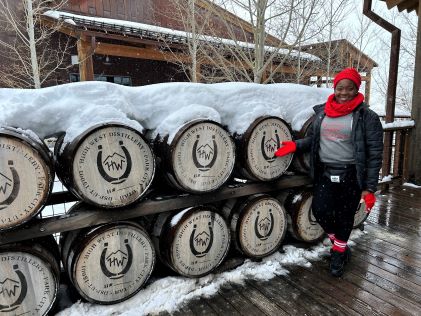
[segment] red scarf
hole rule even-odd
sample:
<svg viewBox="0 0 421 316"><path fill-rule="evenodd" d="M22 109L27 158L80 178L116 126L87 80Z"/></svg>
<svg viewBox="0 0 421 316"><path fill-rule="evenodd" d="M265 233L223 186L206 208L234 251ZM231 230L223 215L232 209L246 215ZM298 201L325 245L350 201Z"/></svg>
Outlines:
<svg viewBox="0 0 421 316"><path fill-rule="evenodd" d="M350 114L356 107L364 101L364 97L362 93L358 93L355 98L351 100L341 104L337 103L335 99L335 94L331 94L328 98L325 108L325 112L328 117L338 117Z"/></svg>

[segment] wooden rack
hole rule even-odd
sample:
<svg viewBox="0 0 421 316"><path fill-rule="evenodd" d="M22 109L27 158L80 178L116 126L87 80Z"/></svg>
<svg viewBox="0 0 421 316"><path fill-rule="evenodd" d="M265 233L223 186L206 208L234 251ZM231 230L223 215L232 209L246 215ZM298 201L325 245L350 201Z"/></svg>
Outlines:
<svg viewBox="0 0 421 316"><path fill-rule="evenodd" d="M177 209L190 207L254 194L271 192L310 184L311 180L308 176L284 175L276 182L242 183L228 184L214 192L198 195L183 193L176 195L164 195L151 193L150 197L134 205L121 209L99 209L89 205L85 205L83 211L79 211L71 214L65 214L43 219L35 219L13 230L2 232L0 234L0 245L53 234L68 231L79 229L100 224L130 219ZM76 201L76 198L68 192L61 192L59 193L53 193L46 204L48 205L58 204L67 202Z"/></svg>

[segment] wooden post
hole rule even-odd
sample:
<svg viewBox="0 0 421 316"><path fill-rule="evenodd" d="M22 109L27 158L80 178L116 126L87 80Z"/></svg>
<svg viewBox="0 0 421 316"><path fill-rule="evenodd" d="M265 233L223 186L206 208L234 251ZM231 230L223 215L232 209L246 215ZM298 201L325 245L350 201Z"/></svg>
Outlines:
<svg viewBox="0 0 421 316"><path fill-rule="evenodd" d="M408 165L408 175L409 181L412 181L417 184L421 184L421 159L418 157L421 152L421 79L421 20L418 15L418 25L417 36L416 51L415 64L414 79L413 90L412 107L411 116L415 123L415 127L410 134L410 149ZM419 1L418 8L418 14L421 14L421 1Z"/></svg>
<svg viewBox="0 0 421 316"><path fill-rule="evenodd" d="M370 103L370 99L371 81L371 72L367 72L366 76L365 85L365 101L368 105Z"/></svg>
<svg viewBox="0 0 421 316"><path fill-rule="evenodd" d="M88 36L80 36L77 42L77 49L78 53L79 65L80 81L94 81L93 61L92 56L94 53L92 46L92 37Z"/></svg>

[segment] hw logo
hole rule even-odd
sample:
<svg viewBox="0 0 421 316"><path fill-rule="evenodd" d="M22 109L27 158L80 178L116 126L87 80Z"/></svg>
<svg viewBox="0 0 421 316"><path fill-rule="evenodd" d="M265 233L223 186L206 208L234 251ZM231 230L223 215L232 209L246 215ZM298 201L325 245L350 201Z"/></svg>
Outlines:
<svg viewBox="0 0 421 316"><path fill-rule="evenodd" d="M274 155L277 149L279 149L280 145L280 138L276 129L275 131L275 138L272 137L268 139L266 137L266 133L264 130L263 135L263 136L261 140L261 151L264 158L264 159L270 163L274 161L276 157Z"/></svg>
<svg viewBox="0 0 421 316"><path fill-rule="evenodd" d="M272 232L274 227L274 219L271 208L270 210L269 208L269 216L266 216L262 218L260 216L260 212L257 212L257 216L255 220L254 231L255 229L255 234L260 240L264 240L268 239Z"/></svg>
<svg viewBox="0 0 421 316"><path fill-rule="evenodd" d="M120 147L124 155L115 152L103 159L103 150L102 145L98 145L97 164L98 170L102 177L108 182L114 184L118 184L124 182L128 177L131 171L132 165L132 160L127 148L123 145L123 141L119 141Z"/></svg>
<svg viewBox="0 0 421 316"><path fill-rule="evenodd" d="M200 135L197 135L197 138L193 146L192 153L193 162L197 168L201 171L207 171L211 169L215 162L217 158L217 144L215 140L215 135L212 136L212 146L207 143L199 145Z"/></svg>
<svg viewBox="0 0 421 316"><path fill-rule="evenodd" d="M0 172L0 210L4 209L10 205L14 201L18 195L20 187L20 181L19 176L16 170L13 166L14 162L10 160L8 163L11 175L7 175L4 173Z"/></svg>
<svg viewBox="0 0 421 316"><path fill-rule="evenodd" d="M125 244L127 253L120 250L120 249L114 252L111 252L107 257L108 243L104 243L104 248L101 254L100 263L101 269L104 275L111 279L118 279L123 277L129 270L132 264L133 256L131 247L128 243L128 239L125 239Z"/></svg>
<svg viewBox="0 0 421 316"><path fill-rule="evenodd" d="M212 246L213 242L213 231L212 224L210 221L208 224L209 232L203 231L199 233L196 232L198 226L194 224L192 232L190 236L190 247L191 251L195 256L200 258L201 257L205 256L210 250Z"/></svg>
<svg viewBox="0 0 421 316"><path fill-rule="evenodd" d="M14 265L13 268L17 276L17 280L9 278L6 278L0 281L0 312L10 312L18 308L24 300L26 296L27 292L27 282L25 277L21 271L19 270L18 265Z"/></svg>

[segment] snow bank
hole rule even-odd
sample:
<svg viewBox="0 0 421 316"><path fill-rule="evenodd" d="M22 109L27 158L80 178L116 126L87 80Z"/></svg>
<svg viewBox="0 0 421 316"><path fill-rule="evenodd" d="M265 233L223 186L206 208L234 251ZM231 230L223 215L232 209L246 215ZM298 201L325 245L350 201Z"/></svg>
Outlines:
<svg viewBox="0 0 421 316"><path fill-rule="evenodd" d="M115 121L127 124L135 128L153 130L152 136L171 134L179 126L188 121L199 118L209 118L227 126L231 133L243 133L258 116L265 115L279 116L291 124L294 130L300 130L305 121L314 113L312 107L325 101L332 90L293 84L276 84L264 85L249 83L231 83L209 84L185 83L166 83L137 87L129 87L103 82L79 82L35 90L13 89L0 89L0 125L13 126L32 130L42 138L61 131L66 131L65 143L70 141L90 127L100 123Z"/></svg>

